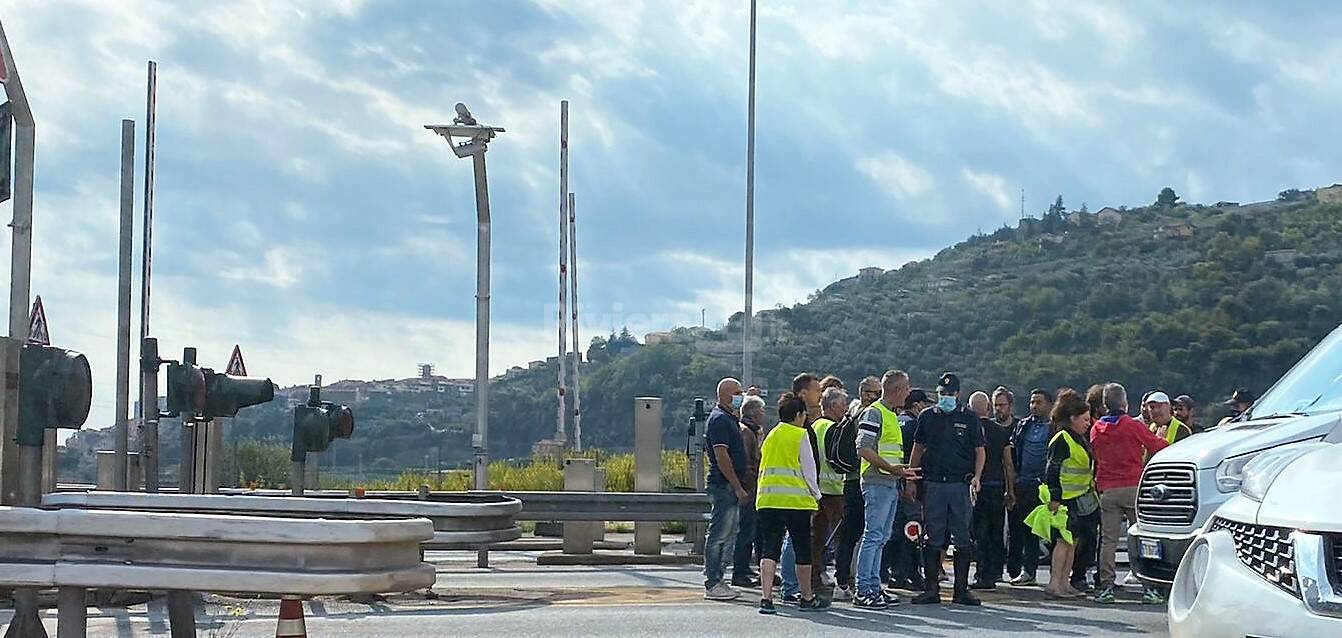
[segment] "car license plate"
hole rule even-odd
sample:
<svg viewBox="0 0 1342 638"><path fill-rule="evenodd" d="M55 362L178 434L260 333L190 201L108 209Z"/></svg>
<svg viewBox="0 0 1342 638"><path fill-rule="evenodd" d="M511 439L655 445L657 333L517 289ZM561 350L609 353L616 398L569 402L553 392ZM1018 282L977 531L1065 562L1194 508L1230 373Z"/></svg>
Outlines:
<svg viewBox="0 0 1342 638"><path fill-rule="evenodd" d="M1139 556L1144 559L1163 560L1163 548L1160 542L1156 540L1146 539L1139 539Z"/></svg>

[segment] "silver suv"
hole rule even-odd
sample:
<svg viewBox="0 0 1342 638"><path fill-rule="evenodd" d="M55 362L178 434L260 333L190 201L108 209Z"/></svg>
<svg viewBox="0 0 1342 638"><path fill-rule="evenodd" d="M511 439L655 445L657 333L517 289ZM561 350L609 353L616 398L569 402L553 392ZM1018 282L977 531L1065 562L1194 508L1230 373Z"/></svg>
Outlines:
<svg viewBox="0 0 1342 638"><path fill-rule="evenodd" d="M1183 440L1156 454L1145 469L1138 492L1137 523L1129 529L1128 540L1129 559L1135 574L1147 584L1169 586L1183 557L1201 527L1217 508L1239 491L1245 465L1261 452L1288 444L1309 441L1342 443L1342 326L1338 327L1298 362L1239 419Z"/></svg>

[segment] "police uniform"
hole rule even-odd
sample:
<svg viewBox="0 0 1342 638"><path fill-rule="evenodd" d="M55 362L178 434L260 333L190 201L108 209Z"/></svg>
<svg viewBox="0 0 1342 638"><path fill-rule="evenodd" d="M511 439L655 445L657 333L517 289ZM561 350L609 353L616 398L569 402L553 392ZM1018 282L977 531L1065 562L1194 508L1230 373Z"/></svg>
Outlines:
<svg viewBox="0 0 1342 638"><path fill-rule="evenodd" d="M967 604L977 604L977 600L968 592L968 568L975 550L970 531L972 508L969 483L976 473L977 451L984 447L983 431L978 416L958 404L953 410L946 411L938 407L928 408L919 415L915 444L923 447L920 463L924 485L924 526L927 533L927 545L924 550L924 568L927 575L937 574L940 568L940 551L951 544L955 545L955 601ZM916 604L937 602L938 583L936 577L925 578L924 595L914 600ZM940 378L938 390L950 393L960 392L959 378L950 372Z"/></svg>

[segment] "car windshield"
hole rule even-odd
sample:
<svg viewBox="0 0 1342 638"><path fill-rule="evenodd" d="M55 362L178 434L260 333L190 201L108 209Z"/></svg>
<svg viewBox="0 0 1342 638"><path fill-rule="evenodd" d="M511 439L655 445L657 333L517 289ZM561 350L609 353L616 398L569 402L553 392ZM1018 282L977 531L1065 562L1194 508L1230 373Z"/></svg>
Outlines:
<svg viewBox="0 0 1342 638"><path fill-rule="evenodd" d="M1342 409L1342 326L1334 331L1312 350L1251 407L1247 418L1263 418L1275 415L1300 414L1313 414Z"/></svg>

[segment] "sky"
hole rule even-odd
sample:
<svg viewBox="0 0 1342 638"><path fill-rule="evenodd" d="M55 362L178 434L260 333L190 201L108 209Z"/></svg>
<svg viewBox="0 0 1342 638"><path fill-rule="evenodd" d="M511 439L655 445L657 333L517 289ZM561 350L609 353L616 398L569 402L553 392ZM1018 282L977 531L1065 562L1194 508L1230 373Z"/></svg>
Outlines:
<svg viewBox="0 0 1342 638"><path fill-rule="evenodd" d="M748 22L747 0L507 0L471 1L313 0L7 0L0 15L38 124L32 289L44 299L54 344L87 353L96 376L92 427L112 424L114 403L120 119L137 121L135 315L138 305L147 60L158 61L151 330L169 359L196 345L202 364L222 369L234 344L241 344L250 372L289 385L324 379L406 377L426 361L448 376L473 376L475 234L472 168L422 125L449 121L459 100L482 122L506 128L487 152L493 220L493 372L556 354L559 102L570 100L570 185L577 203L582 342L627 326L635 335L687 325L719 326L743 305ZM866 265L893 268L1019 218L1023 189L1027 213L1038 215L1060 193L1068 206L1144 205L1168 184L1189 202L1258 201L1289 187L1311 188L1341 181L1342 7L1333 2L985 2L765 0L758 17L755 309L791 304ZM0 270L8 273L10 245L0 241Z"/></svg>

